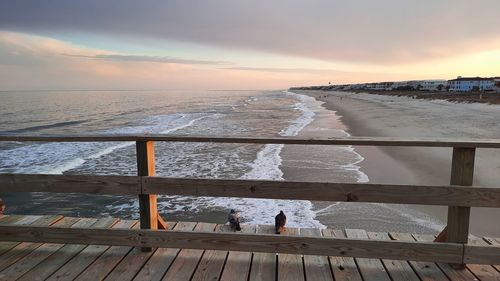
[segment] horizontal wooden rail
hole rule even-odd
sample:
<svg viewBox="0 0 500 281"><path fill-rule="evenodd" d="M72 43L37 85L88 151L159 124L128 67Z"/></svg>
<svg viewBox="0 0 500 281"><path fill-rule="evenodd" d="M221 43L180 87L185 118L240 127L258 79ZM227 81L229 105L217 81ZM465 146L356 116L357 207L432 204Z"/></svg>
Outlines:
<svg viewBox="0 0 500 281"><path fill-rule="evenodd" d="M195 179L159 177L123 176L101 176L14 174L0 174L0 192L46 192L133 195L150 194L218 197L233 197L298 200L350 202L411 204L478 207L500 207L500 188L448 186L397 185L358 183L354 184L342 183L330 183L283 181L243 180Z"/></svg>
<svg viewBox="0 0 500 281"><path fill-rule="evenodd" d="M141 177L135 176L99 176L77 175L51 175L29 174L0 174L0 192L42 192L65 193L85 193L94 194L127 195L136 195L141 194Z"/></svg>
<svg viewBox="0 0 500 281"><path fill-rule="evenodd" d="M297 254L393 259L457 263L463 263L463 244L453 243L411 242L366 240L338 238L252 234L200 232L168 231L125 229L98 229L19 226L6 225L0 227L0 241L7 241L82 244L114 245L119 246L151 247L222 250Z"/></svg>
<svg viewBox="0 0 500 281"><path fill-rule="evenodd" d="M143 135L119 135L113 134L111 135L41 135L37 136L15 135L0 135L0 141L17 141L21 142L28 141L51 142L104 142L127 141L154 141L177 142L200 142L223 143L244 143L267 144L288 144L311 145L348 145L371 146L397 146L442 147L487 148L500 148L500 139L458 139L418 138L369 137L329 138L265 137L204 136L172 135L151 134Z"/></svg>
<svg viewBox="0 0 500 281"><path fill-rule="evenodd" d="M248 180L191 179L181 178L149 177L143 177L143 192L153 194L194 196L258 198L322 201L386 203L455 206L486 207L500 207L500 188L449 186L399 185L358 183L353 184L345 183L330 183L308 182Z"/></svg>

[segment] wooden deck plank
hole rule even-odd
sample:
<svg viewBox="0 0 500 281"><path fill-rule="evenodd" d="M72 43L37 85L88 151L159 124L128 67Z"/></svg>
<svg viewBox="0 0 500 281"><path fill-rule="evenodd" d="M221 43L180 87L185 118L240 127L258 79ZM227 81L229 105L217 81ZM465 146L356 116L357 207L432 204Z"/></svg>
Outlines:
<svg viewBox="0 0 500 281"><path fill-rule="evenodd" d="M420 281L420 280L416 273L413 270L413 269L407 261L396 260L382 259L382 263L383 263L392 280ZM370 239L375 240L392 240L390 236L386 233L376 232L368 232L367 234Z"/></svg>
<svg viewBox="0 0 500 281"><path fill-rule="evenodd" d="M500 247L500 238L498 238L484 237L483 240L487 242L489 245L498 246ZM500 264L498 265L493 265L493 266L496 270L500 272Z"/></svg>
<svg viewBox="0 0 500 281"><path fill-rule="evenodd" d="M339 256L341 257L334 256L330 256L329 258L331 266L331 269L333 273L335 280L358 281L362 281L362 278L354 259L355 258ZM346 238L345 233L341 230L327 229L323 229L323 236L327 237Z"/></svg>
<svg viewBox="0 0 500 281"><path fill-rule="evenodd" d="M277 255L274 253L253 253L253 257L250 272L249 281L259 281L276 280L276 265ZM274 234L275 232L274 226L268 225L258 225L256 228L256 234Z"/></svg>
<svg viewBox="0 0 500 281"><path fill-rule="evenodd" d="M471 264L467 264L467 268L479 279L482 281L499 281L500 279L500 272L497 271L494 266L489 265ZM483 246L488 245L488 243L482 239L481 239L477 237L469 237L468 243L474 245L478 245Z"/></svg>
<svg viewBox="0 0 500 281"><path fill-rule="evenodd" d="M80 281L86 281L103 280L113 269L127 254L132 248L127 246L111 246L80 274L75 280ZM138 228L139 226L138 221L132 220L134 221L130 221L130 228Z"/></svg>
<svg viewBox="0 0 500 281"><path fill-rule="evenodd" d="M376 280L391 281L391 280L382 263L380 259L366 258L355 258L358 265L359 270L364 280ZM359 229L346 229L346 236L349 238L368 239L366 231Z"/></svg>
<svg viewBox="0 0 500 281"><path fill-rule="evenodd" d="M104 280L120 280L122 281L131 280L138 274L148 261L152 255L156 253L159 249L156 251L146 252L142 251L140 247L134 247L127 255L113 270ZM167 224L169 230L175 227L177 223L175 222L168 222ZM164 266L164 264L161 265Z"/></svg>
<svg viewBox="0 0 500 281"><path fill-rule="evenodd" d="M18 224L18 223L21 219L25 217L26 216L18 215L3 215L0 219L0 225L5 224ZM20 243L18 242L17 242L4 241L0 242L0 255L1 255L8 251Z"/></svg>
<svg viewBox="0 0 500 281"><path fill-rule="evenodd" d="M1 256L0 257L0 271L8 267L43 244L41 243L22 242L24 243L20 243ZM45 226L49 226L61 220L63 216L44 216L37 219L29 225ZM60 226L64 226L65 221L58 225Z"/></svg>
<svg viewBox="0 0 500 281"><path fill-rule="evenodd" d="M462 269L457 269L453 268L450 264L444 263L437 263L437 264L446 275L447 276L452 280L477 280L477 278L470 272L468 268ZM432 241L435 239L434 235L424 234L413 234L415 235L411 235L418 241Z"/></svg>
<svg viewBox="0 0 500 281"><path fill-rule="evenodd" d="M187 249L182 249L177 256L173 262L162 280L174 281L177 280L181 281L188 280L191 278L205 250ZM216 225L211 223L198 223L194 229L194 231L202 231L200 232L214 231Z"/></svg>
<svg viewBox="0 0 500 281"><path fill-rule="evenodd" d="M291 254L278 254L277 281L304 281L304 275L303 260L301 255ZM286 228L286 231L280 235L300 236L300 229L296 228Z"/></svg>
<svg viewBox="0 0 500 281"><path fill-rule="evenodd" d="M203 255L201 260L195 271L191 281L198 281L219 280L223 270L228 253L228 251L216 250L206 250ZM228 225L222 225L220 224L216 226L215 232L233 232L232 228Z"/></svg>
<svg viewBox="0 0 500 281"><path fill-rule="evenodd" d="M65 245L62 244L45 243L28 254L7 268L0 272L0 280L16 280L49 256L55 252L59 249ZM55 223L59 226L78 227L85 227L91 225L83 223L77 224L82 219L73 217L66 217ZM87 219L83 219L84 221Z"/></svg>
<svg viewBox="0 0 500 281"><path fill-rule="evenodd" d="M68 261L75 256L82 250L86 247L86 245L70 244L65 245L33 268L28 272L17 280L24 281L39 281L44 280L51 275ZM108 228L119 220L115 218L103 218L101 219L90 219L91 227L96 228Z"/></svg>
<svg viewBox="0 0 500 281"><path fill-rule="evenodd" d="M144 265L137 275L133 280L138 281L145 281L149 280L154 281L161 280L164 275L167 271L178 254L181 249L173 248L158 248ZM194 222L178 222L173 229L181 231L192 231L197 224Z"/></svg>
<svg viewBox="0 0 500 281"><path fill-rule="evenodd" d="M49 277L47 280L73 280L91 264L96 259L105 251L111 246L99 245L89 245L72 258L64 265ZM114 228L130 228L134 221L121 220L110 227Z"/></svg>
<svg viewBox="0 0 500 281"><path fill-rule="evenodd" d="M304 263L304 268L306 280L316 280L320 281L323 280L333 281L332 273L329 262L328 257L324 256L308 255L303 255ZM310 228L300 228L300 236L322 236L322 233L320 229Z"/></svg>
<svg viewBox="0 0 500 281"><path fill-rule="evenodd" d="M413 269L415 271L422 281L447 281L449 280L446 276L437 265L436 263L430 262L411 261L409 262ZM408 233L400 233L392 232L388 234L392 237L391 238L395 240L408 241L415 241L412 235Z"/></svg>
<svg viewBox="0 0 500 281"><path fill-rule="evenodd" d="M230 251L228 255L227 259L220 281L247 281L249 277L250 268L252 259L252 252ZM241 227L242 228L241 233L256 233L256 226L254 225L242 224Z"/></svg>

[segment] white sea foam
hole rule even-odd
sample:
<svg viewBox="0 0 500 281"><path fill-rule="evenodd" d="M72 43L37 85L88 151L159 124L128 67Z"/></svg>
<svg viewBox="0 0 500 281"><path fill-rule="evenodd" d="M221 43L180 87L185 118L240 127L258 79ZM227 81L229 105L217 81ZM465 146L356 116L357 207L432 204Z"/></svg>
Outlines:
<svg viewBox="0 0 500 281"><path fill-rule="evenodd" d="M1 172L32 173L55 174L61 174L66 171L76 168L80 166L89 160L96 159L109 154L119 149L134 145L134 142L120 142L98 143L90 142L88 143L54 143L34 144L0 152L0 163L2 163ZM146 118L140 125L134 125L98 132L96 134L131 134L154 133L171 133L191 126L196 122L208 116L207 114L200 114L196 113L190 114L185 113L183 114L175 114L151 116Z"/></svg>

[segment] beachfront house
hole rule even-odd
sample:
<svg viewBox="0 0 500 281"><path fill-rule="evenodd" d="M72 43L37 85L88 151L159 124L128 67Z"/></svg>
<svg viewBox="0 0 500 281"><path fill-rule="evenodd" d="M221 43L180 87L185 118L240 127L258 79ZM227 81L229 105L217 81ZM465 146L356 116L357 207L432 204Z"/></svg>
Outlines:
<svg viewBox="0 0 500 281"><path fill-rule="evenodd" d="M448 81L446 80L424 80L420 81L420 83L421 87L420 90L425 91L445 91L448 84Z"/></svg>
<svg viewBox="0 0 500 281"><path fill-rule="evenodd" d="M460 77L460 76L454 79L448 81L450 87L449 91L459 92L478 91L493 91L495 86L495 78L469 77Z"/></svg>

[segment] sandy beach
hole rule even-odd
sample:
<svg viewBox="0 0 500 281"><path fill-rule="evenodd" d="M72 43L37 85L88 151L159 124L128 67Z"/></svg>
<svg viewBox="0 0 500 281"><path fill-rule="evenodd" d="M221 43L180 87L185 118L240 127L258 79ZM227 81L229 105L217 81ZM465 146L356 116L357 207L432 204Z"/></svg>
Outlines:
<svg viewBox="0 0 500 281"><path fill-rule="evenodd" d="M341 122L351 136L411 137L472 138L500 138L500 106L480 104L459 104L436 100L419 100L402 97L375 95L359 93L311 91L295 91L314 97L319 101L324 102L323 106L336 114L331 116L317 116L316 122ZM449 184L452 148L401 148L355 147L355 151L365 159L359 164L371 183L415 184L444 185ZM406 230L416 232L436 232L446 221L447 208L435 206L408 206L377 204L353 204L337 203L335 210L324 215L318 212L317 218L328 227L352 227L378 229L386 227L398 230ZM498 187L500 172L500 151L493 149L477 149L474 186ZM500 224L496 223L500 213L500 209L473 208L471 215L471 233L478 235L500 235ZM401 216L402 224L397 226L385 224L384 219L392 212ZM315 180L329 180L328 175L310 174L304 173L300 177ZM286 179L294 179L294 171L285 161L283 168ZM376 209L389 208L384 216L378 217ZM409 209L416 212L409 216L406 222L403 213ZM306 129L302 134L317 136L319 132L311 132ZM312 124L312 128L329 127L319 124ZM328 205L316 203L319 209ZM319 135L328 135L328 132L321 132ZM416 227L414 223L420 223L422 227ZM368 213L363 212L367 210L373 210ZM345 204L340 209L339 204Z"/></svg>

